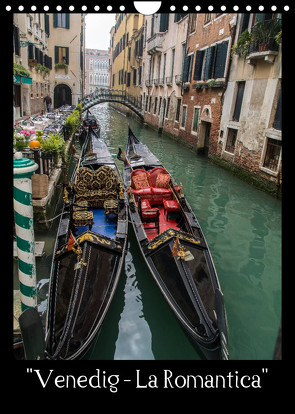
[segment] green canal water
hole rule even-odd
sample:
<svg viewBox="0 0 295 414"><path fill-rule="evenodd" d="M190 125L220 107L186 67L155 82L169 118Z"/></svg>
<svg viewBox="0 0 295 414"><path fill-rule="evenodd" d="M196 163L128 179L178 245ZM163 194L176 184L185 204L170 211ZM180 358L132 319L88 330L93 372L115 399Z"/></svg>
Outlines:
<svg viewBox="0 0 295 414"><path fill-rule="evenodd" d="M115 158L119 147L125 149L129 123L135 135L150 148L161 161L178 183L182 182L185 195L196 214L209 245L224 295L229 327L229 354L231 360L272 360L281 319L281 202L264 193L210 162L205 156L197 155L169 138L150 129L133 118L127 117L105 104L101 104L91 109L101 124L101 136L107 143ZM180 326L151 276L140 253L131 224L129 227L128 250L116 293L95 346L88 359L96 360L200 360L199 356ZM45 319L49 276L52 254L58 221L55 219L49 231L36 233L36 240L45 240L45 251L43 257L37 259L37 271L39 298L39 310ZM61 203L57 202L53 215L58 215ZM122 172L122 163L117 162Z"/></svg>

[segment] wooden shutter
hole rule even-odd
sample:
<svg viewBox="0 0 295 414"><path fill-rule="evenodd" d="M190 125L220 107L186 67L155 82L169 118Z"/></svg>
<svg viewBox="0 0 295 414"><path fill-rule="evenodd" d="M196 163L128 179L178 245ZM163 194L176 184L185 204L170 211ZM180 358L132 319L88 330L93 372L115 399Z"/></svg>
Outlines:
<svg viewBox="0 0 295 414"><path fill-rule="evenodd" d="M45 32L47 35L48 36L50 35L49 22L49 15L45 13L44 16L44 22Z"/></svg>
<svg viewBox="0 0 295 414"><path fill-rule="evenodd" d="M208 50L207 48L206 58L204 68L203 78L204 80L211 79L213 76L213 71L215 58L215 54L216 46L211 46Z"/></svg>
<svg viewBox="0 0 295 414"><path fill-rule="evenodd" d="M53 13L53 27L57 27L57 13Z"/></svg>
<svg viewBox="0 0 295 414"><path fill-rule="evenodd" d="M223 78L225 75L225 69L227 56L228 48L228 41L224 41L226 42L219 43L217 46L215 65L213 76L215 78Z"/></svg>
<svg viewBox="0 0 295 414"><path fill-rule="evenodd" d="M166 32L164 31L168 30L169 22L169 13L161 13L160 16L160 30L158 31L162 32Z"/></svg>
<svg viewBox="0 0 295 414"><path fill-rule="evenodd" d="M65 55L66 61L65 62L68 66L69 62L69 49L67 46L65 49L66 53L66 57Z"/></svg>
<svg viewBox="0 0 295 414"><path fill-rule="evenodd" d="M28 49L28 59L34 59L34 48L33 44L30 44L29 42Z"/></svg>
<svg viewBox="0 0 295 414"><path fill-rule="evenodd" d="M59 63L59 47L57 46L55 46L55 64Z"/></svg>
<svg viewBox="0 0 295 414"><path fill-rule="evenodd" d="M66 28L69 29L70 27L70 14L68 13L65 14L66 20Z"/></svg>
<svg viewBox="0 0 295 414"><path fill-rule="evenodd" d="M198 50L196 53L195 63L193 79L196 80L201 80L202 68L203 61L204 55L204 51L202 50L203 51Z"/></svg>
<svg viewBox="0 0 295 414"><path fill-rule="evenodd" d="M189 81L188 77L189 79L189 70L191 55L187 56L186 56L184 61L183 72L183 82L187 82Z"/></svg>
<svg viewBox="0 0 295 414"><path fill-rule="evenodd" d="M17 26L13 26L14 45L14 51L15 55L21 56L20 55L20 49L19 32L19 28Z"/></svg>
<svg viewBox="0 0 295 414"><path fill-rule="evenodd" d="M242 82L238 82L238 89L236 99L234 112L233 117L233 121L239 121L240 117L241 109L243 98L245 86L245 81L240 81Z"/></svg>

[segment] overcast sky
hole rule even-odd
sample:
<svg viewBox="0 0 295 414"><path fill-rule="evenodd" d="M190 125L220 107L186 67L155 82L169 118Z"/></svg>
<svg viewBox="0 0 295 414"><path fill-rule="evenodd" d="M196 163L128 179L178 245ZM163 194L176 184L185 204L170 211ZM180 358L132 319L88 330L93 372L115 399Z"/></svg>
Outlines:
<svg viewBox="0 0 295 414"><path fill-rule="evenodd" d="M86 48L95 49L108 50L110 43L110 31L111 27L115 25L115 14L111 13L104 14L96 13L90 13L85 16L86 26L86 36L85 34L86 42Z"/></svg>

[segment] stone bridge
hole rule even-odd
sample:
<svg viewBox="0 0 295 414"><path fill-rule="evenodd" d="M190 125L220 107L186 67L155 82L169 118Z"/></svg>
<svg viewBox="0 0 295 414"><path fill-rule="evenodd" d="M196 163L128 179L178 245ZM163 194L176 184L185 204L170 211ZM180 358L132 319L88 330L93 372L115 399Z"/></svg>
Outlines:
<svg viewBox="0 0 295 414"><path fill-rule="evenodd" d="M106 102L112 102L119 103L126 106L135 113L142 119L144 118L142 109L140 105L140 102L138 98L131 95L122 90L107 88L97 88L94 92L84 97L80 102L83 107L83 112L98 104Z"/></svg>

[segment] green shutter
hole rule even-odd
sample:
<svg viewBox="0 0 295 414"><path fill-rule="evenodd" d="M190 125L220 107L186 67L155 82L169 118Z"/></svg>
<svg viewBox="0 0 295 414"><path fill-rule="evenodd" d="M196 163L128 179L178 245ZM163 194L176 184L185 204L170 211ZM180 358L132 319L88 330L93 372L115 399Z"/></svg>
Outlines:
<svg viewBox="0 0 295 414"><path fill-rule="evenodd" d="M184 60L183 71L183 82L187 82L189 81L188 77L189 79L189 68L190 60L191 56L186 56Z"/></svg>
<svg viewBox="0 0 295 414"><path fill-rule="evenodd" d="M70 14L68 13L66 13L66 28L69 29L70 27Z"/></svg>
<svg viewBox="0 0 295 414"><path fill-rule="evenodd" d="M57 27L57 13L53 13L53 27Z"/></svg>
<svg viewBox="0 0 295 414"><path fill-rule="evenodd" d="M65 62L68 66L69 64L69 48L68 47L64 48L66 49L66 62Z"/></svg>
<svg viewBox="0 0 295 414"><path fill-rule="evenodd" d="M216 79L217 78L223 78L225 75L225 71L226 61L228 49L228 41L224 41L226 42L220 43L217 46L215 65L213 77Z"/></svg>
<svg viewBox="0 0 295 414"><path fill-rule="evenodd" d="M193 79L196 80L201 80L202 68L203 61L204 55L204 51L197 50L199 51L196 52L195 65L194 70L194 74Z"/></svg>
<svg viewBox="0 0 295 414"><path fill-rule="evenodd" d="M213 76L213 72L215 56L215 52L216 46L212 46L207 49L205 64L204 67L204 71L203 78L204 80L211 79Z"/></svg>
<svg viewBox="0 0 295 414"><path fill-rule="evenodd" d="M55 64L59 63L58 58L58 53L59 47L57 46L55 46Z"/></svg>

